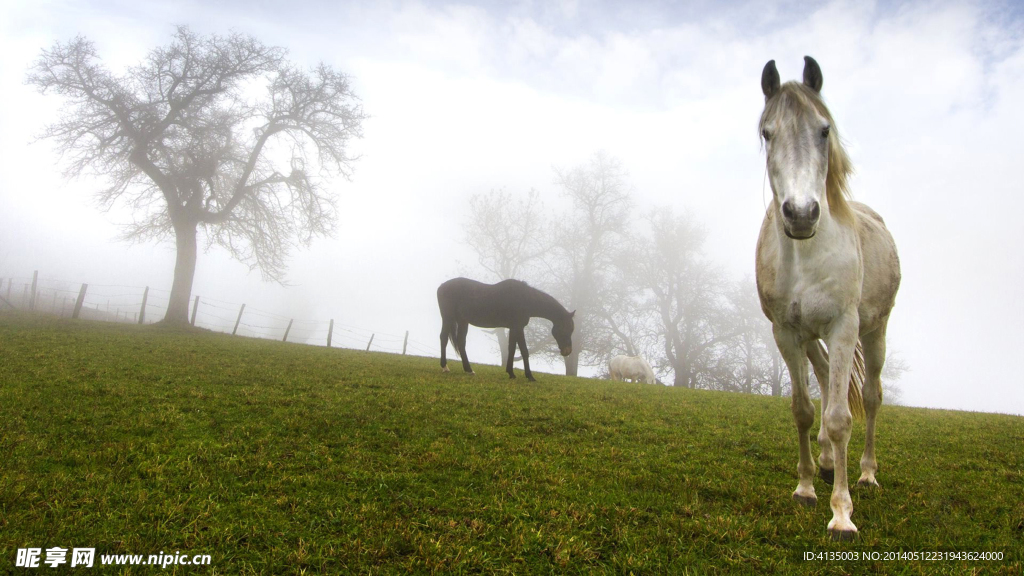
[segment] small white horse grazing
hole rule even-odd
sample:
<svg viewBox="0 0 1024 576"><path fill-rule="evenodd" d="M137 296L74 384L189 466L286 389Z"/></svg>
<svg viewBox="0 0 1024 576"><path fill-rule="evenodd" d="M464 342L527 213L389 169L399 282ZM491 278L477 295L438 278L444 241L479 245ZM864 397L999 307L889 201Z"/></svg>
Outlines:
<svg viewBox="0 0 1024 576"><path fill-rule="evenodd" d="M619 355L612 358L609 363L609 371L611 379L621 381L627 381L636 382L641 381L648 384L654 384L657 382L655 374L649 364L642 358L638 356Z"/></svg>
<svg viewBox="0 0 1024 576"><path fill-rule="evenodd" d="M808 394L808 358L821 387L820 472L826 483L834 483L831 499L832 518L827 527L833 539L852 539L858 531L851 519L853 507L847 479L847 448L854 414L866 414L866 439L858 485L877 486L874 447L875 418L882 400L880 377L885 356L886 327L901 278L896 246L881 217L867 206L847 199L847 179L852 170L831 116L821 98L822 74L817 62L806 56L802 83L790 82L782 85L773 59L764 66L761 82L766 101L759 124L766 151L767 172L774 196L762 223L756 251L756 281L763 311L772 323L775 340L789 370L792 383L792 408L799 436L799 484L792 497L802 504L813 506L817 500L813 486L814 469L808 435L814 420L814 407Z"/></svg>

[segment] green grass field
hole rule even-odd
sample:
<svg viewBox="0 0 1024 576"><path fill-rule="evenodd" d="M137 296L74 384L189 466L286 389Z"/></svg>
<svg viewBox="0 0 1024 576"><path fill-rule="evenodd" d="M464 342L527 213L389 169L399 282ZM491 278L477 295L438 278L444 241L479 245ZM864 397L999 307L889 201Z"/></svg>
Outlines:
<svg viewBox="0 0 1024 576"><path fill-rule="evenodd" d="M0 313L0 572L57 573L49 567L14 568L17 548L94 547L97 554L210 554L211 566L66 569L72 573L517 573L950 573L1019 574L1024 556L1024 417L884 406L879 427L880 490L853 489L857 542L831 543L826 533L829 487L817 481L818 507L804 510L789 498L796 485L797 441L788 400L537 374L539 382L509 381L499 367L477 365L478 376L440 372L437 360L254 340L217 334L73 321ZM1003 552L1003 562L883 560L804 561L804 552ZM857 423L851 445L851 473L854 477L863 442L863 424Z"/></svg>

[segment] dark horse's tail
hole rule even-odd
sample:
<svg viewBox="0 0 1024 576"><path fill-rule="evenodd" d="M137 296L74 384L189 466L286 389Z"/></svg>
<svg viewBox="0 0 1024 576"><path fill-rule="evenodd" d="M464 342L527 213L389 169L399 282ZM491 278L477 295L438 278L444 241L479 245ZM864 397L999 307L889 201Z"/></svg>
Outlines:
<svg viewBox="0 0 1024 576"><path fill-rule="evenodd" d="M454 323L448 334L448 339L451 344L455 354L457 358L461 360L461 356L460 352L458 348L457 339L457 335L458 323Z"/></svg>

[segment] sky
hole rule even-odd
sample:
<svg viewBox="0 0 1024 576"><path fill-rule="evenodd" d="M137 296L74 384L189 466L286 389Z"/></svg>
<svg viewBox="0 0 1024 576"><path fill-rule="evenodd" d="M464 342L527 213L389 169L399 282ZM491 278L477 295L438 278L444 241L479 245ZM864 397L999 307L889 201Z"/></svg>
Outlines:
<svg viewBox="0 0 1024 576"><path fill-rule="evenodd" d="M623 162L638 204L691 213L709 228L707 253L735 278L752 275L755 240L768 197L757 121L763 105L759 74L767 60L775 59L783 81L800 78L805 53L820 62L825 82L822 91L855 166L852 195L880 212L897 242L904 277L889 326L889 345L910 367L899 382L906 405L1024 414L1024 379L1012 369L1024 346L1024 304L1018 295L1024 279L1024 200L1019 168L1024 152L1024 11L1015 2L630 2L256 2L118 1L86 2L12 0L0 8L0 277L56 279L70 285L170 288L174 258L170 243L127 244L117 239L128 209L99 210L92 195L103 183L94 175L65 180L53 144L37 137L59 114L61 100L24 83L27 71L43 49L81 34L93 42L107 67L116 72L142 60L150 49L166 44L179 23L203 34L237 31L285 48L294 64L311 67L322 61L348 74L367 114L353 177L329 182L338 202L338 232L291 254L286 286L269 282L216 247L200 255L193 292L214 306L200 310L233 320L239 303L274 316L267 324L294 317L325 332L328 318L338 323L342 345L359 346L371 332L392 349L408 330L413 353L437 355L439 324L435 287L450 276L483 274L462 242L469 196L501 188L517 194L536 188L547 206L558 204L553 169L577 167L601 149ZM474 329L469 347L471 361L497 363L492 338Z"/></svg>

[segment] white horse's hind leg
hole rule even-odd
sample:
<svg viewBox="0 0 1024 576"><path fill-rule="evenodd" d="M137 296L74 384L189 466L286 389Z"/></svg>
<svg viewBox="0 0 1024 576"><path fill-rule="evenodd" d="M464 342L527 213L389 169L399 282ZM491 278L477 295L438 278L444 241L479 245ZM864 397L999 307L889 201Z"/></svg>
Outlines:
<svg viewBox="0 0 1024 576"><path fill-rule="evenodd" d="M847 450L852 428L852 415L849 405L848 392L858 334L859 319L855 311L836 320L828 340L829 358L829 386L828 405L822 425L826 430L833 449L835 468L835 479L831 499L832 519L828 525L828 529L833 539L838 540L851 539L856 535L857 529L851 519L853 506L849 491L847 467Z"/></svg>
<svg viewBox="0 0 1024 576"><path fill-rule="evenodd" d="M797 428L799 441L798 485L792 496L794 500L806 506L814 506L817 500L813 485L815 468L811 454L809 431L814 421L814 407L807 390L808 379L807 360L802 348L796 339L796 335L776 326L773 331L779 350L789 369L792 383L792 399L791 408Z"/></svg>
<svg viewBox="0 0 1024 576"><path fill-rule="evenodd" d="M866 418L866 431L865 448L860 462L861 474L857 485L879 486L875 476L877 472L877 464L874 448L876 416L882 402L882 393L880 376L885 359L886 351L885 334L887 325L883 324L881 328L861 338L864 353L865 373L865 379L862 392Z"/></svg>
<svg viewBox="0 0 1024 576"><path fill-rule="evenodd" d="M829 364L828 357L819 341L815 340L806 345L806 351L819 385L821 402L821 421L823 425L828 404L829 376ZM819 474L824 481L831 486L834 482L834 463L832 445L828 437L826 427L821 425L817 438L820 449L818 460L819 468Z"/></svg>

